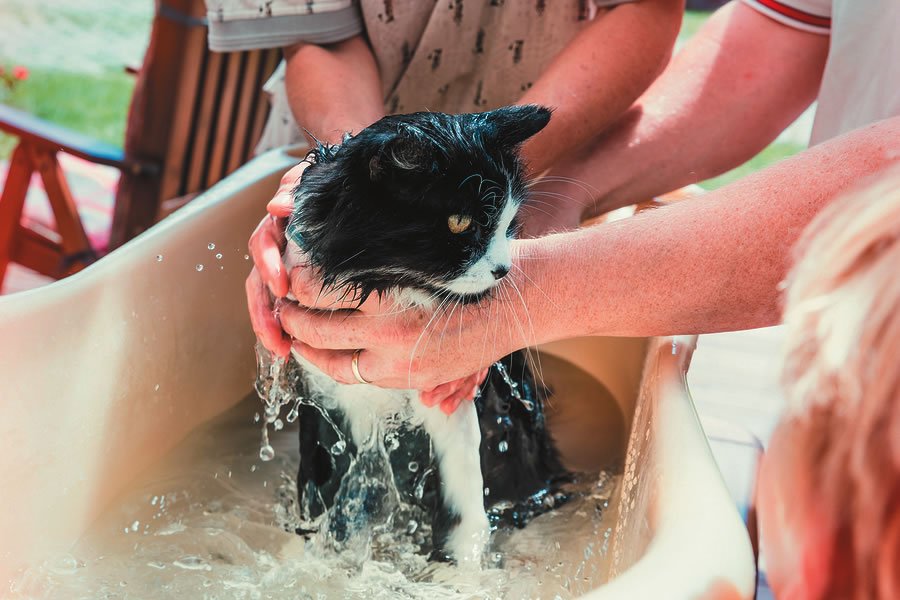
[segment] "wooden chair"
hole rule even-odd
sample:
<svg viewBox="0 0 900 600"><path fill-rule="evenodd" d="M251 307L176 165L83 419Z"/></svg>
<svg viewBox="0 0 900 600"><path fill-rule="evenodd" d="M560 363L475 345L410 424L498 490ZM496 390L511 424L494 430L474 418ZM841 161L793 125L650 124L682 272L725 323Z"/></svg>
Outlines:
<svg viewBox="0 0 900 600"><path fill-rule="evenodd" d="M16 262L55 279L75 272L98 258L97 250L91 247L56 155L61 151L100 164L116 167L122 172L116 195L110 245L111 250L143 231L246 162L263 129L270 105L261 87L277 66L281 55L278 49L214 54L208 50L204 0L157 0L148 48L139 71L127 121L124 148L115 147L0 104L0 128L18 138L0 200L0 288L9 262ZM35 231L20 224L29 182L34 171L40 173L57 225L56 232Z"/></svg>

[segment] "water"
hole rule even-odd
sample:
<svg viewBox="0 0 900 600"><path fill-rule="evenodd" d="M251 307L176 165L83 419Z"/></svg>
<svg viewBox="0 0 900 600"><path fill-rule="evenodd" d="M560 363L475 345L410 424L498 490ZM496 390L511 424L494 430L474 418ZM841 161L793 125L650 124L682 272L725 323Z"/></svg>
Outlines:
<svg viewBox="0 0 900 600"><path fill-rule="evenodd" d="M604 472L571 486L572 501L531 521L525 530L500 529L493 534L480 569L427 561L424 551L431 541L429 516L416 513L386 486L376 524L338 544L320 520L319 532L303 537L294 532L318 524L303 520L295 489L299 459L296 409L307 400L292 393L297 372L263 358L255 392L226 414L194 432L123 494L65 555L54 557L22 574L11 588L10 598L58 599L131 598L365 599L574 598L607 581L609 566L609 543L616 516L614 503L620 478ZM352 518L372 480L385 479L386 456L400 445L395 431L387 427L377 451L353 462L345 481L361 483L360 491L351 488L339 510ZM571 366L554 370L565 375L567 399L584 394L599 398L597 381L582 381ZM341 437L329 450L337 455L346 451L347 441ZM425 477L429 469L411 461L406 468Z"/></svg>
<svg viewBox="0 0 900 600"><path fill-rule="evenodd" d="M465 571L443 563L430 563L416 551L415 539L426 527L415 520L404 521L405 536L387 534L377 537L364 555L325 548L315 536L307 540L293 532L299 524L295 478L298 464L297 429L289 425L272 436L273 459L263 462L259 456L259 430L252 418L260 403L254 394L233 410L195 432L141 478L114 503L69 552L28 570L16 583L9 598L117 598L235 598L262 599L401 598L437 600L473 598L574 597L606 581L607 545L615 517L608 501L614 497L619 478L602 474L599 480L577 486L573 501L536 519L524 530L495 532L481 571Z"/></svg>

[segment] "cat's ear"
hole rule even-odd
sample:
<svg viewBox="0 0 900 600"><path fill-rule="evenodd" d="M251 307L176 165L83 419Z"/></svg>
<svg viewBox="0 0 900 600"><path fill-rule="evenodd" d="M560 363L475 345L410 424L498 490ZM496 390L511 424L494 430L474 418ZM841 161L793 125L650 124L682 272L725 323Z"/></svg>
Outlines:
<svg viewBox="0 0 900 600"><path fill-rule="evenodd" d="M430 154L429 142L422 136L408 131L402 131L383 144L377 153L369 159L369 173L371 181L377 181L384 177L389 170L396 170L412 172L423 172L430 168L431 162L428 158Z"/></svg>
<svg viewBox="0 0 900 600"><path fill-rule="evenodd" d="M482 114L493 138L503 146L517 146L540 131L549 123L551 116L551 110L545 107L531 104L504 107Z"/></svg>

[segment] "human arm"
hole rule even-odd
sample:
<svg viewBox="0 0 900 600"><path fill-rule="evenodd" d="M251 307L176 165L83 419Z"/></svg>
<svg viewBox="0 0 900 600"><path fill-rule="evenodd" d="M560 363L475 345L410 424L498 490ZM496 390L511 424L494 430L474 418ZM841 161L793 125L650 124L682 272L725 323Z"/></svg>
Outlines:
<svg viewBox="0 0 900 600"><path fill-rule="evenodd" d="M381 80L373 53L361 34L331 45L297 44L285 49L286 68L285 83L288 101L296 121L319 140L328 143L339 143L346 132L357 132L384 116Z"/></svg>
<svg viewBox="0 0 900 600"><path fill-rule="evenodd" d="M540 174L589 141L617 119L638 97L662 71L669 59L678 33L684 8L684 0L644 0L639 2L622 4L600 15L564 47L520 99L519 104L538 104L554 108L553 117L547 127L524 144L522 153L531 173Z"/></svg>
<svg viewBox="0 0 900 600"><path fill-rule="evenodd" d="M511 279L523 296L511 293L437 317L429 327L450 333L438 343L415 346L431 315L420 310L391 315L349 313L337 320L324 313L288 306L281 317L284 326L296 340L294 348L340 382L354 382L349 363L352 349L365 348L359 359L360 373L369 380L386 387L426 388L470 374L516 349L580 335L646 336L720 331L770 325L779 321L779 284L791 262L791 248L804 227L821 208L848 186L900 160L900 121L897 117L848 133L698 199L650 211L625 220L531 240L518 240Z"/></svg>
<svg viewBox="0 0 900 600"><path fill-rule="evenodd" d="M609 130L599 137L577 157L572 157L550 172L547 183L537 189L576 198L579 210L589 204L579 218L644 200L688 184L707 179L742 164L765 147L813 101L817 95L829 45L828 36L805 32L782 24L736 1L715 13L644 94ZM563 183L554 177L572 178L581 184Z"/></svg>

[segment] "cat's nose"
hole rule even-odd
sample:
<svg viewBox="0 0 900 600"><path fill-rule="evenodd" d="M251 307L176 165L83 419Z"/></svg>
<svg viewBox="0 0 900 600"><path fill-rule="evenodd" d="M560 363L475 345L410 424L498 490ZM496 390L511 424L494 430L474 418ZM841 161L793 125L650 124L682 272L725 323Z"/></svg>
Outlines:
<svg viewBox="0 0 900 600"><path fill-rule="evenodd" d="M500 280L509 273L510 267L503 265L497 265L491 272L495 279L496 280Z"/></svg>

